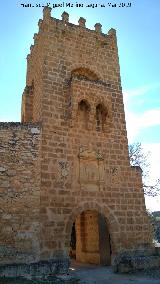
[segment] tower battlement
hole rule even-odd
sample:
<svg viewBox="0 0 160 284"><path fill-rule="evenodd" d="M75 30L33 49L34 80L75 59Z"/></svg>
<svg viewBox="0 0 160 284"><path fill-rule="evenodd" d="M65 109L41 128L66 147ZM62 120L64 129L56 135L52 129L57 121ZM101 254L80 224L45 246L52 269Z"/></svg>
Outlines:
<svg viewBox="0 0 160 284"><path fill-rule="evenodd" d="M52 9L48 7L45 7L43 10L43 21L48 22L49 22L53 21L58 23L62 23L66 26L74 27L72 26L79 27L77 26L85 28L88 30L90 29L86 28L86 19L82 17L79 18L78 23L80 25L76 25L74 24L69 22L69 15L68 13L64 11L61 16L62 19L61 20L51 17L51 13ZM103 34L105 37L106 35L102 33L102 25L99 23L95 23L94 28L95 26L95 32ZM113 29L112 28L108 34L115 34L115 30ZM40 19L39 24L42 24L42 20L41 21ZM89 30L92 31L93 33L93 30Z"/></svg>
<svg viewBox="0 0 160 284"><path fill-rule="evenodd" d="M96 29L92 30L86 27L86 19L82 17L80 17L78 21L78 25L69 22L69 15L68 13L64 11L61 16L61 20L55 18L51 16L51 11L52 9L46 6L43 10L43 19L40 19L38 23L39 29L38 33L35 33L33 38L34 40L34 45L31 45L31 54L35 45L37 45L40 35L43 32L47 32L50 28L54 33L54 29L63 31L63 35L64 34L68 32L72 40L72 33L78 32L82 33L83 32L88 37L89 35L96 38L96 39L100 41L103 47L108 45L108 41L112 41L114 38L116 41L116 30L112 28L106 33L107 34L102 33L102 25L99 23L95 23L94 28Z"/></svg>
<svg viewBox="0 0 160 284"><path fill-rule="evenodd" d="M100 23L95 23L95 30L86 29L86 20L82 17L79 18L78 25L73 24L69 22L69 14L65 12L62 13L62 18L61 20L51 17L51 8L45 7L43 11L43 19L40 19L38 23L39 29L38 33L34 34L34 43L30 48L30 53L27 57L27 70L26 89L31 91L27 94L24 90L22 106L22 121L26 122L29 121L38 121L42 119L42 100L45 80L48 88L50 78L52 78L52 85L56 85L59 81L64 90L67 81L70 81L74 70L81 70L79 75L85 75L86 79L90 77L89 73L95 73L95 75L100 81L109 86L111 90L121 91L121 85L118 54L116 32L114 29L110 29L107 34L102 33L102 27ZM63 93L64 94L68 92L67 88ZM87 73L83 70L89 70Z"/></svg>

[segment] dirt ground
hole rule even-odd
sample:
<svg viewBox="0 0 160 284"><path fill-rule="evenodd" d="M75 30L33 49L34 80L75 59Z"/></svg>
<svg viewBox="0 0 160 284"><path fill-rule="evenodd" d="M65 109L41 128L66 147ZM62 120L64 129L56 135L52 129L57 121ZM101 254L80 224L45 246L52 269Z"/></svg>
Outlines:
<svg viewBox="0 0 160 284"><path fill-rule="evenodd" d="M130 274L114 274L111 267L105 267L90 265L80 264L73 262L70 268L70 274L74 277L79 279L79 284L160 284L160 269L138 273Z"/></svg>

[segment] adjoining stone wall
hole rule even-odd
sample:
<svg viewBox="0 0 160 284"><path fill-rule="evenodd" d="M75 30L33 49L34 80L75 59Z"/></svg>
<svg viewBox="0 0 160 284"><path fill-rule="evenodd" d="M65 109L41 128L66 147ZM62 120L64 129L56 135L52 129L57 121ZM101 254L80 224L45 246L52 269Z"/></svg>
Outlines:
<svg viewBox="0 0 160 284"><path fill-rule="evenodd" d="M133 273L133 272L141 270L145 271L155 268L153 269L157 268L157 270L160 266L160 251L153 247L154 248L148 247L142 247L138 250L133 250L123 251L114 259L113 268L114 272L125 273Z"/></svg>
<svg viewBox="0 0 160 284"><path fill-rule="evenodd" d="M40 126L36 124L4 123L0 123L0 264L15 263L24 263L37 261L39 258L39 241L40 221L39 217L40 203Z"/></svg>

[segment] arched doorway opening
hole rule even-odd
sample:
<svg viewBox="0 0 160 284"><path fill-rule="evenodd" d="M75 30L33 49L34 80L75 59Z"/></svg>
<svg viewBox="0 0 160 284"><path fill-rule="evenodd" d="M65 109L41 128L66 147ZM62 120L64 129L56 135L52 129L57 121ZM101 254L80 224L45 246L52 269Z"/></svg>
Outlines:
<svg viewBox="0 0 160 284"><path fill-rule="evenodd" d="M111 265L111 258L112 252L111 239L107 222L105 216L95 210L85 210L77 216L72 226L71 238L70 243L70 257L74 259L79 262L95 264L107 265Z"/></svg>

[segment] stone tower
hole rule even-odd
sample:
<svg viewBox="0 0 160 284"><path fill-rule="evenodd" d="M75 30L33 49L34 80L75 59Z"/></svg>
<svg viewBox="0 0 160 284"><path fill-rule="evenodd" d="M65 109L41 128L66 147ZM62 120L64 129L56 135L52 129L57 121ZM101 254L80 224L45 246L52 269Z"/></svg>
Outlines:
<svg viewBox="0 0 160 284"><path fill-rule="evenodd" d="M15 132L15 128L20 128L12 138L19 133L24 133L23 140L28 139L31 150L26 149L28 158L21 169L31 182L27 187L32 189L24 202L26 207L29 201L30 209L24 213L22 209L14 212L13 216L23 216L23 235L18 226L14 235L15 241L20 235L24 243L20 246L21 253L25 250L27 262L51 261L61 270L67 266L69 255L82 262L99 263L110 265L118 254L123 250L129 250L138 249L143 246L151 246L152 234L145 206L140 167L130 167L128 152L128 145L118 56L116 32L113 28L106 35L101 32L101 24L96 23L94 31L86 28L84 18L80 18L77 25L71 24L67 12L62 13L62 20L51 18L51 8L44 8L43 15L43 20L39 20L39 33L34 35L34 43L31 47L31 51L27 58L27 71L26 86L23 94L22 105L22 124L18 125L3 126L3 131ZM36 153L32 158L32 171L28 173L31 168L26 168L30 151ZM19 191L23 189L23 183L19 181L17 187ZM36 136L38 140L31 144L32 139ZM35 220L26 217L31 213ZM35 196L34 186L37 190ZM18 175L17 180L21 180Z"/></svg>

